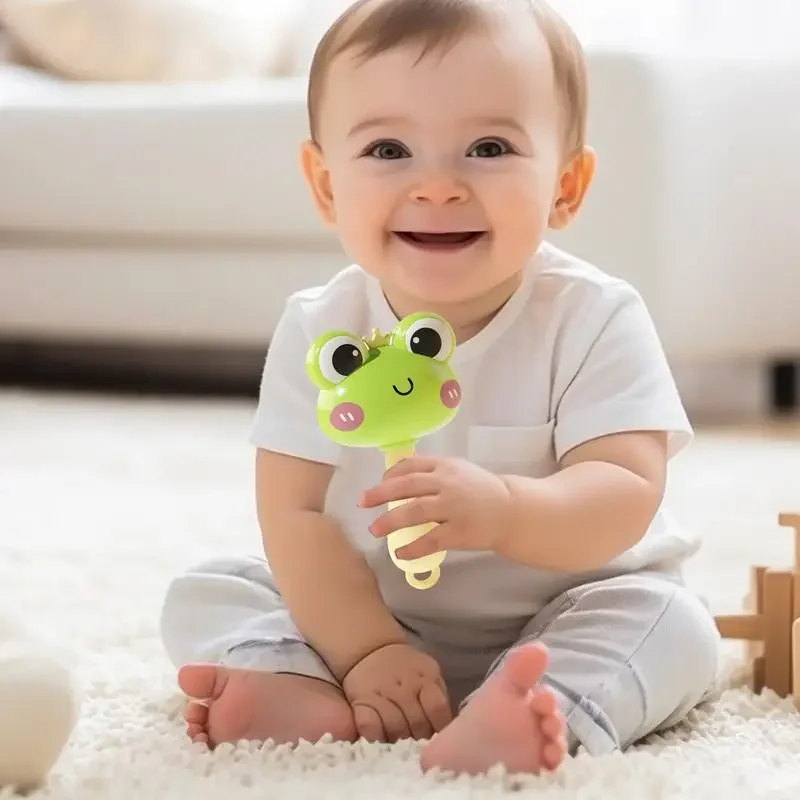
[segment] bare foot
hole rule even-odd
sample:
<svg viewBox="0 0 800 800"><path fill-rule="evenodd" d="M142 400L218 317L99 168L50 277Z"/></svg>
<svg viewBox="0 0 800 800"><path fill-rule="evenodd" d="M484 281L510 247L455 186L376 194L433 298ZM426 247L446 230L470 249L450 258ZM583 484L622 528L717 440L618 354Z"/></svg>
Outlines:
<svg viewBox="0 0 800 800"><path fill-rule="evenodd" d="M185 711L188 735L194 741L204 742L212 746L225 742L272 739L277 743L295 743L302 739L315 743L328 732L336 740L355 741L356 733L352 712L342 693L335 687L322 681L303 676L231 669L211 664L190 664L179 669L178 681L181 688L191 699Z"/></svg>
<svg viewBox="0 0 800 800"><path fill-rule="evenodd" d="M500 670L488 680L458 716L426 745L421 756L421 767L425 771L435 768L458 773L483 774L497 764L503 764L509 773L538 773L544 770L555 770L566 756L565 723L559 710L555 694L546 686L535 686L546 670L549 655L543 645L536 643L523 646L509 655Z"/></svg>

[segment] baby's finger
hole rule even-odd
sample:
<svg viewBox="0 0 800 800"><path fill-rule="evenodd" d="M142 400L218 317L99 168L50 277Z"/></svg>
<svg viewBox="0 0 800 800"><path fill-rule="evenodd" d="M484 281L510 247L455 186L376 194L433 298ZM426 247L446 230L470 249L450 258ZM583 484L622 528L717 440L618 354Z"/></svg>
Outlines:
<svg viewBox="0 0 800 800"><path fill-rule="evenodd" d="M434 471L438 465L439 459L433 456L415 455L403 459L387 469L384 473L384 480L387 480L413 473L430 473Z"/></svg>
<svg viewBox="0 0 800 800"><path fill-rule="evenodd" d="M446 522L438 525L430 531L409 544L397 549L395 554L399 559L412 561L448 549L455 549L454 544L448 541L449 527Z"/></svg>
<svg viewBox="0 0 800 800"><path fill-rule="evenodd" d="M382 537L401 529L429 523L441 523L441 505L437 496L427 496L414 499L404 503L381 515L370 525L369 530L376 537Z"/></svg>
<svg viewBox="0 0 800 800"><path fill-rule="evenodd" d="M380 714L372 707L359 702L352 705L353 710L355 725L359 737L371 742L387 742L387 737Z"/></svg>
<svg viewBox="0 0 800 800"><path fill-rule="evenodd" d="M439 490L439 482L437 476L430 472L412 472L399 477L389 478L365 491L360 498L359 507L370 508L381 506L396 501L409 500L424 496L437 494Z"/></svg>
<svg viewBox="0 0 800 800"><path fill-rule="evenodd" d="M453 715L448 696L441 686L436 683L428 683L423 686L419 695L420 703L435 733L441 731L452 721Z"/></svg>
<svg viewBox="0 0 800 800"><path fill-rule="evenodd" d="M369 699L370 703L380 716L383 727L386 733L386 740L391 743L405 739L411 738L411 733L408 722L403 712L397 704L388 698L376 696Z"/></svg>
<svg viewBox="0 0 800 800"><path fill-rule="evenodd" d="M429 739L434 732L432 725L427 716L422 706L418 696L409 694L403 694L403 695L392 698L402 711L408 724L411 737L416 740Z"/></svg>

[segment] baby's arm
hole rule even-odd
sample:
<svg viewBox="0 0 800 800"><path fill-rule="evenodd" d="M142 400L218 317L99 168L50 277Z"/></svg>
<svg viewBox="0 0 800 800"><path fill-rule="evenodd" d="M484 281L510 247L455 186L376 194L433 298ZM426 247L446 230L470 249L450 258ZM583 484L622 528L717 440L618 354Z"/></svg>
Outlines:
<svg viewBox="0 0 800 800"><path fill-rule="evenodd" d="M667 434L663 432L630 432L601 437L576 447L565 455L561 462L561 470L548 478L538 479L514 476L504 476L511 499L511 524L497 552L513 560L551 571L573 573L593 570L601 567L633 546L645 533L661 503L665 487L667 458Z"/></svg>
<svg viewBox="0 0 800 800"><path fill-rule="evenodd" d="M585 303L575 310L569 330L565 330L554 381L552 404L555 409L554 448L560 469L552 475L540 479L504 475L511 499L509 533L497 550L511 559L545 569L568 572L590 571L603 566L636 544L646 533L663 499L668 459L691 440L692 431L654 325L646 307L638 293L621 281L606 287L602 295L587 294Z"/></svg>
<svg viewBox="0 0 800 800"><path fill-rule="evenodd" d="M262 377L258 406L250 439L256 450L256 503L265 552L277 586L298 629L321 656L338 680L361 658L384 644L405 641L405 634L386 608L371 570L337 523L323 513L328 487L342 449L322 433L317 419L316 406L318 391L306 373L305 362L309 346L319 331L309 322L304 300L290 299L273 333ZM311 304L316 314L319 302Z"/></svg>
<svg viewBox="0 0 800 800"><path fill-rule="evenodd" d="M338 524L323 513L325 496L333 471L331 466L259 449L256 462L256 484L258 516L266 554L277 586L297 627L339 680L366 655L387 644L406 641L404 632L384 604L373 573L363 558L349 542Z"/></svg>

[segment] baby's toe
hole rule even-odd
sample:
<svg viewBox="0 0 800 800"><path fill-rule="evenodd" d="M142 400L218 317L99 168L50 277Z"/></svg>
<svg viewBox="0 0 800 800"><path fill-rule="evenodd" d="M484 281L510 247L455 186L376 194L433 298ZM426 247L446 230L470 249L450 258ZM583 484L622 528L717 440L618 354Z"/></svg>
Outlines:
<svg viewBox="0 0 800 800"><path fill-rule="evenodd" d="M194 724L202 726L206 725L208 718L208 707L205 705L200 703L190 702L187 706L184 712L184 718L187 723Z"/></svg>
<svg viewBox="0 0 800 800"><path fill-rule="evenodd" d="M227 681L227 672L215 664L209 663L186 664L178 670L178 683L183 692L190 698L199 699L214 699L219 696Z"/></svg>
<svg viewBox="0 0 800 800"><path fill-rule="evenodd" d="M563 735L565 726L563 718L558 714L552 714L541 719L540 726L540 730L547 739L554 740Z"/></svg>
<svg viewBox="0 0 800 800"><path fill-rule="evenodd" d="M558 701L554 692L548 687L538 687L532 691L530 702L531 708L538 716L550 716L555 714L558 710Z"/></svg>
<svg viewBox="0 0 800 800"><path fill-rule="evenodd" d="M549 770L553 770L560 766L564 759L566 754L566 743L562 736L560 741L548 742L542 749L542 763L545 768Z"/></svg>
<svg viewBox="0 0 800 800"><path fill-rule="evenodd" d="M187 735L193 742L202 741L208 741L206 730L204 726L197 724L191 723L187 725Z"/></svg>

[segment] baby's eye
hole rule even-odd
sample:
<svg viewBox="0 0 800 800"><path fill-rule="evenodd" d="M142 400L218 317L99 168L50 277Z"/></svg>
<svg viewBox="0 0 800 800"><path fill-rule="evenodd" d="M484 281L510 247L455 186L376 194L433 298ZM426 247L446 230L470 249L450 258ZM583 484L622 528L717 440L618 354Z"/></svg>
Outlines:
<svg viewBox="0 0 800 800"><path fill-rule="evenodd" d="M502 139L485 139L475 144L468 153L468 157L483 158L497 158L514 152L512 146L506 141Z"/></svg>
<svg viewBox="0 0 800 800"><path fill-rule="evenodd" d="M381 141L372 145L366 150L364 154L382 160L394 160L411 157L408 151L402 144L392 141Z"/></svg>

